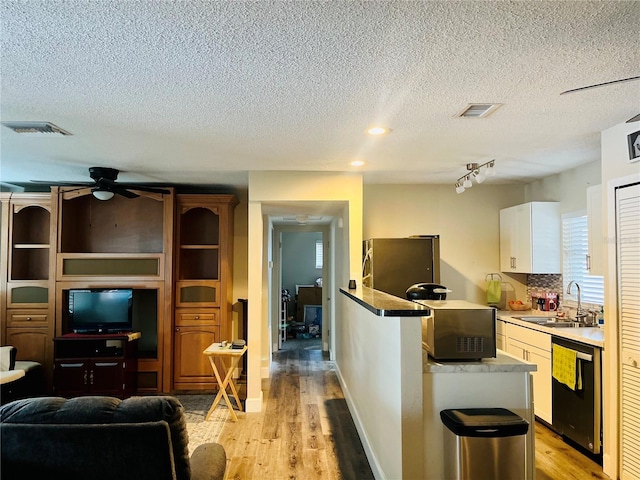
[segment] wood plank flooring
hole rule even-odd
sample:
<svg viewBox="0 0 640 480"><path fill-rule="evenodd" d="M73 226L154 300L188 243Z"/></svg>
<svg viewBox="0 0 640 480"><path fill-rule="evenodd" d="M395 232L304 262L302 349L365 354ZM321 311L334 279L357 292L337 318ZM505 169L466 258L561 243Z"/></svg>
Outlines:
<svg viewBox="0 0 640 480"><path fill-rule="evenodd" d="M219 440L228 454L226 480L292 480L323 479L366 480L374 478L336 376L334 366L320 350L282 350L275 355L271 379L263 382L265 400L262 413L238 413L238 422L228 422L224 427ZM599 465L567 444L556 434L541 424L536 424L536 480L581 480L608 479ZM240 398L246 394L241 384Z"/></svg>

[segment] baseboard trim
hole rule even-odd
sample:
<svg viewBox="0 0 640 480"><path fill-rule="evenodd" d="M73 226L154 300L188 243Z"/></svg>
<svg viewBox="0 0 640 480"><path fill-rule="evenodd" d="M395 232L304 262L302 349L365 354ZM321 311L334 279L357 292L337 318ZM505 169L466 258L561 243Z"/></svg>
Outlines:
<svg viewBox="0 0 640 480"><path fill-rule="evenodd" d="M263 397L263 393L261 390L258 398L247 398L245 402L245 412L262 412Z"/></svg>
<svg viewBox="0 0 640 480"><path fill-rule="evenodd" d="M377 460L372 448L366 432L363 427L362 423L354 404L348 388L345 383L338 364L336 363L334 367L348 407L361 440L374 477L381 480L385 479L382 469Z"/></svg>

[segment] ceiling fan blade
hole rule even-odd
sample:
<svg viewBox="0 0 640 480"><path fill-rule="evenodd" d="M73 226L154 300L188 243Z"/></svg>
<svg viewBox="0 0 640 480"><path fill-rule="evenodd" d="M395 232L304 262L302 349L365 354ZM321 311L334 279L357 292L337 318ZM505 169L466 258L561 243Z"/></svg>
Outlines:
<svg viewBox="0 0 640 480"><path fill-rule="evenodd" d="M560 95L581 91L593 88L609 85L613 84L626 82L628 81L639 80L640 76L635 76L633 77L625 78L607 82L586 86L568 90L560 93Z"/></svg>
<svg viewBox="0 0 640 480"><path fill-rule="evenodd" d="M153 193L166 194L170 194L170 191L165 189L154 187L144 186L132 184L126 184L118 183L118 185L123 188L145 192Z"/></svg>
<svg viewBox="0 0 640 480"><path fill-rule="evenodd" d="M77 188L76 189L66 190L62 191L62 195L64 200L69 200L75 198L81 197L92 193L94 189L90 185L85 187Z"/></svg>
<svg viewBox="0 0 640 480"><path fill-rule="evenodd" d="M115 185L115 186L109 189L111 191L116 194L120 195L126 198L135 198L139 197L139 195L122 187L118 185Z"/></svg>
<svg viewBox="0 0 640 480"><path fill-rule="evenodd" d="M625 123L630 123L640 121L640 114L639 114L635 116L626 121Z"/></svg>
<svg viewBox="0 0 640 480"><path fill-rule="evenodd" d="M79 187L83 186L84 187L93 186L95 182L68 182L64 181L58 182L54 181L36 180L30 180L31 183L42 184L53 186L75 186Z"/></svg>

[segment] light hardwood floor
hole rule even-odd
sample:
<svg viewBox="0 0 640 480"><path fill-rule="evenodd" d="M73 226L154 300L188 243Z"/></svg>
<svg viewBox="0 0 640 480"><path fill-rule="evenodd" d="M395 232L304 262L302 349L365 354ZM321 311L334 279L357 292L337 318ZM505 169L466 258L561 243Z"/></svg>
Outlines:
<svg viewBox="0 0 640 480"><path fill-rule="evenodd" d="M334 364L319 350L284 350L274 355L274 368L270 380L263 383L266 399L261 413L238 413L238 423L226 422L219 440L228 454L226 480L269 480L346 479L361 480L374 479L335 373ZM536 480L579 480L607 479L599 465L568 445L559 437L541 424L536 424ZM244 396L244 389L241 385L240 397Z"/></svg>

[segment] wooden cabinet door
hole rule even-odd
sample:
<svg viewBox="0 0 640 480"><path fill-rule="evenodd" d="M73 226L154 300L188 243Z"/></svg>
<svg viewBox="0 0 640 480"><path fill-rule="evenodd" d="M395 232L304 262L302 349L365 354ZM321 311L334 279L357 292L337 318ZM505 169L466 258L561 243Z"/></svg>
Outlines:
<svg viewBox="0 0 640 480"><path fill-rule="evenodd" d="M57 396L70 397L86 395L89 390L89 371L90 367L88 359L66 359L55 361L54 370L54 391Z"/></svg>
<svg viewBox="0 0 640 480"><path fill-rule="evenodd" d="M121 360L107 359L93 359L90 364L89 383L89 388L91 393L96 395L119 396L123 394L124 374L123 363Z"/></svg>
<svg viewBox="0 0 640 480"><path fill-rule="evenodd" d="M53 338L48 329L36 327L37 328L12 327L14 328L7 328L7 337L6 344L15 346L17 349L17 360L28 361L35 361L45 366L50 364L52 357Z"/></svg>
<svg viewBox="0 0 640 480"><path fill-rule="evenodd" d="M174 339L174 383L206 384L209 388L213 388L216 382L208 357L202 353L209 345L220 341L220 326L180 326L175 328ZM194 384L192 388L198 388Z"/></svg>

